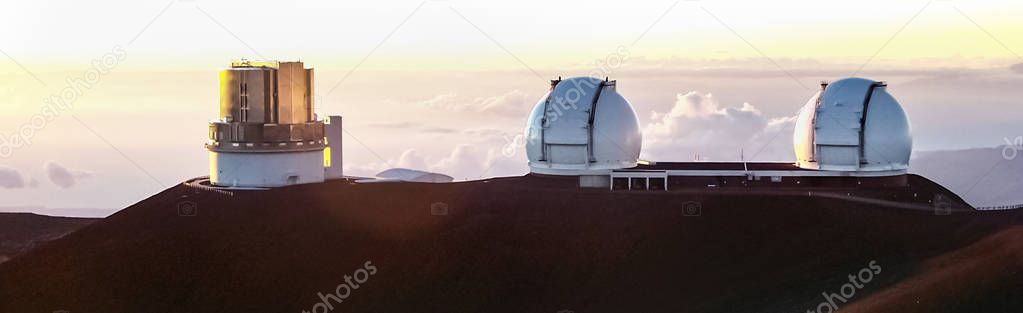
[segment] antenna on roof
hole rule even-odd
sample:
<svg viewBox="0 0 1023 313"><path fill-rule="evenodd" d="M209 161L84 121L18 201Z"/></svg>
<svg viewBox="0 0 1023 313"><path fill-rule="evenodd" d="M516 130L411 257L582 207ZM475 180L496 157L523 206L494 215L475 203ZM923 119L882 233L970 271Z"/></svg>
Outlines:
<svg viewBox="0 0 1023 313"><path fill-rule="evenodd" d="M744 172L745 171L749 172L746 160L744 158L744 149L742 148L740 148L740 159L743 164L744 168Z"/></svg>

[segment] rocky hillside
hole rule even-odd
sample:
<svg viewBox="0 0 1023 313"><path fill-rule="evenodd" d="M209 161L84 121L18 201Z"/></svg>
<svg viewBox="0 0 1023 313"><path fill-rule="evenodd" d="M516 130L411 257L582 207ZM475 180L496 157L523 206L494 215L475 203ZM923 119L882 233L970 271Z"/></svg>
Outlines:
<svg viewBox="0 0 1023 313"><path fill-rule="evenodd" d="M973 211L952 195L949 210L936 211L926 207L895 207L825 195L848 195L861 190L818 190L787 195L766 194L746 189L708 188L668 192L581 190L570 180L525 176L452 184L383 183L353 185L343 181L227 194L176 186L140 202L86 228L31 251L0 266L0 312L372 312L830 312L831 306L867 312L1023 312L1018 226L1023 225L1023 211ZM920 176L910 176L910 186L898 192L915 195L952 194Z"/></svg>

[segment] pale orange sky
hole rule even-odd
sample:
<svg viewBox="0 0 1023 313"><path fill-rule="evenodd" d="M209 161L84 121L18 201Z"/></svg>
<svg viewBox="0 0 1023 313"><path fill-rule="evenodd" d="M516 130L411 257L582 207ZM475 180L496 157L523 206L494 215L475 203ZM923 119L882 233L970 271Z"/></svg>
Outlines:
<svg viewBox="0 0 1023 313"><path fill-rule="evenodd" d="M493 4L477 1L315 2L241 2L195 0L163 2L91 1L25 1L9 3L0 16L0 45L0 134L10 135L34 119L51 95L59 95L72 80L95 68L93 61L119 50L124 56L74 99L74 106L32 133L31 142L0 159L0 170L16 171L26 183L21 188L0 188L0 206L96 207L120 209L183 179L205 174L205 122L215 117L217 100L216 72L237 58L301 59L316 70L317 113L345 115L346 140L344 162L350 174L370 175L389 166L410 166L446 172L460 179L523 173L526 164L521 152L506 158L499 151L521 131L526 113L547 88L546 79L600 71L619 81L620 91L635 105L642 127L652 127L690 92L710 100L716 110L753 105L759 113L750 124L720 126L742 131L732 134L689 128L672 143L644 147L644 158L688 160L694 152L722 160L736 159L739 149L766 151L758 158L784 161L792 151L785 123L812 93L818 81L856 74L887 81L913 120L917 151L998 145L1021 134L1020 124L1023 70L1019 54L1023 49L1023 3L1016 1L652 1L646 2L600 1L572 2L518 1ZM81 177L73 187L61 188L48 179L47 161L59 164ZM606 68L608 58L626 59L619 67Z"/></svg>
<svg viewBox="0 0 1023 313"><path fill-rule="evenodd" d="M1005 48L1023 47L1023 26L1018 18L1023 12L1023 3L1016 1L650 1L639 2L601 1L572 2L516 1L499 4L476 1L353 1L238 2L197 0L164 2L81 1L22 1L10 3L0 14L0 23L10 31L0 34L4 52L35 71L73 69L118 44L132 51L132 61L123 65L128 70L201 70L221 65L223 59L242 57L302 58L322 68L348 69L386 37L386 46L363 65L367 69L518 68L522 65L493 43L491 38L533 68L558 67L600 57L619 45L627 45L637 55L652 59L672 58L715 59L763 57L749 45L774 58L809 58L831 62L860 63L899 33L878 55L878 60L952 66L989 66L1018 57ZM2 62L5 71L12 70L10 62ZM387 37L404 20L403 28ZM963 59L984 59L964 64Z"/></svg>

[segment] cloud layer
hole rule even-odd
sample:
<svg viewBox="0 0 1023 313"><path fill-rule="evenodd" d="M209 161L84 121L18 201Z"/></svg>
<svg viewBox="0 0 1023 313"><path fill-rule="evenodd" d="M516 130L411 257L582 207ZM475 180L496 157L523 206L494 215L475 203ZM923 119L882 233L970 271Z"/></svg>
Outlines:
<svg viewBox="0 0 1023 313"><path fill-rule="evenodd" d="M465 113L484 113L511 116L516 117L525 116L535 103L536 99L532 96L518 90L513 90L502 94L486 97L479 97L472 99L468 99L461 97L454 93L441 94L430 99L419 102L419 104L428 107L452 112Z"/></svg>
<svg viewBox="0 0 1023 313"><path fill-rule="evenodd" d="M515 140L516 136L507 134L487 133L481 140L471 143L456 144L447 154L436 157L428 156L415 149L405 149L398 158L365 164L346 164L344 169L347 174L358 176L372 176L381 171L394 167L406 168L440 173L451 176L457 180L470 180L498 176L521 175L528 172L525 156L521 140Z"/></svg>
<svg viewBox="0 0 1023 313"><path fill-rule="evenodd" d="M73 187L78 184L80 180L91 176L91 172L69 169L54 162L47 162L44 167L47 176L52 183L60 187L65 189Z"/></svg>
<svg viewBox="0 0 1023 313"><path fill-rule="evenodd" d="M693 91L676 94L675 102L667 112L650 112L647 118L641 121L644 142L642 158L656 161L691 161L695 159L707 161L740 161L740 154L748 161L789 161L793 160L792 143L792 129L796 116L773 118L768 117L752 104L746 103L736 106L724 106L712 94ZM527 160L523 152L523 143L518 134L492 129L468 129L460 131L460 135L470 135L474 139L453 146L446 155L428 156L415 149L406 149L395 159L358 165L346 164L346 171L355 175L370 176L391 167L399 167L443 173L459 180L508 175L519 175L528 172ZM444 94L421 103L437 108L455 111L470 111L476 113L505 110L508 106L497 105L498 100L463 102L451 101L457 97L452 94ZM505 103L512 97L506 94L499 97Z"/></svg>
<svg viewBox="0 0 1023 313"><path fill-rule="evenodd" d="M1010 70L1018 74L1023 74L1023 63L1018 63L1020 64L1015 64L1011 66L1010 65Z"/></svg>
<svg viewBox="0 0 1023 313"><path fill-rule="evenodd" d="M27 187L26 180L19 171L9 168L4 167L0 167L0 188L11 189L15 189Z"/></svg>
<svg viewBox="0 0 1023 313"><path fill-rule="evenodd" d="M713 95L692 91L684 94L677 94L674 106L666 113L653 112L643 131L644 146L643 157L657 161L688 161L696 159L718 161L732 161L739 160L742 154L746 160L769 160L776 161L792 159L791 144L791 127L794 123L795 117L769 118L751 104L745 103L737 107L723 107Z"/></svg>

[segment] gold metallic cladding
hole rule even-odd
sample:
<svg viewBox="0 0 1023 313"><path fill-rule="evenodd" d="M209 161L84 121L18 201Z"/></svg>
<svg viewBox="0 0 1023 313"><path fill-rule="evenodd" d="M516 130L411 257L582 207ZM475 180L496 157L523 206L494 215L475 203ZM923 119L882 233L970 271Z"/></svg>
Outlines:
<svg viewBox="0 0 1023 313"><path fill-rule="evenodd" d="M209 124L209 143L205 146L212 151L263 152L304 151L324 149L324 123L313 119L314 106L312 94L313 70L304 68L303 62L253 61L242 60L231 63L231 67L220 72L220 120Z"/></svg>
<svg viewBox="0 0 1023 313"><path fill-rule="evenodd" d="M303 62L286 62L244 61L244 63L233 62L231 67L220 72L220 120L226 122L271 123L282 124L299 124L313 121L313 113L315 109L312 93L313 77L313 70L304 68ZM269 66L256 66L263 63Z"/></svg>

